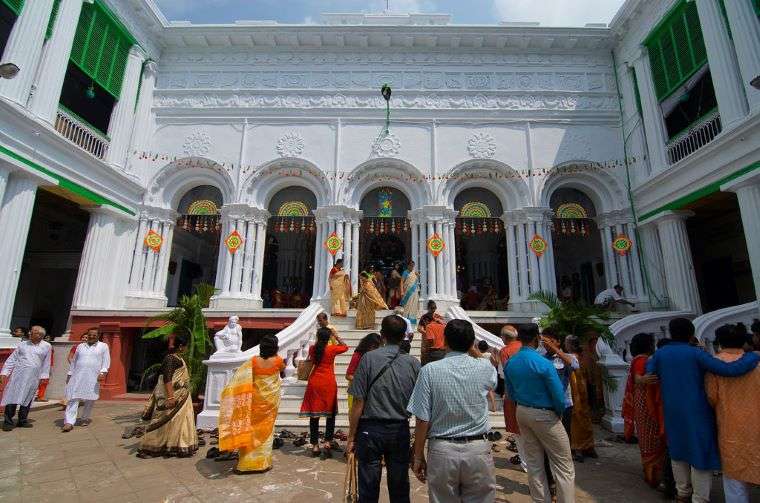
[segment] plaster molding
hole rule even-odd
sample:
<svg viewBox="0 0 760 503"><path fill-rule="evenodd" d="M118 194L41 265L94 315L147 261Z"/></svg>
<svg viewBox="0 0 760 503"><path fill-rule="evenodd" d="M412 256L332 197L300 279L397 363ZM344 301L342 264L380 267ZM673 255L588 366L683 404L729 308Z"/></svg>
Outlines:
<svg viewBox="0 0 760 503"><path fill-rule="evenodd" d="M211 137L206 133L202 131L196 131L186 136L183 145L183 151L187 156L194 157L201 157L205 156L209 153L212 143Z"/></svg>
<svg viewBox="0 0 760 503"><path fill-rule="evenodd" d="M401 140L393 133L388 133L386 134L382 134L374 140L371 146L372 157L381 158L397 156L399 154L401 147Z"/></svg>
<svg viewBox="0 0 760 503"><path fill-rule="evenodd" d="M475 132L469 137L467 144L467 149L471 157L478 158L489 159L494 157L496 153L496 142L491 134L483 132Z"/></svg>
<svg viewBox="0 0 760 503"><path fill-rule="evenodd" d="M305 143L304 138L299 134L295 132L288 132L279 139L276 146L277 151L281 157L286 157L290 158L301 157L304 151Z"/></svg>

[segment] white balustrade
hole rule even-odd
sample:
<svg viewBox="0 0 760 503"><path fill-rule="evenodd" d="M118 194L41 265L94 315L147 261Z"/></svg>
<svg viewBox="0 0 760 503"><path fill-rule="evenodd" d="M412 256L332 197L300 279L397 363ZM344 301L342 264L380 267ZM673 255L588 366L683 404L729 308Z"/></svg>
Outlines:
<svg viewBox="0 0 760 503"><path fill-rule="evenodd" d="M666 146L669 163L674 164L687 157L711 142L721 133L722 129L721 117L716 109L713 113L709 114L672 139L668 141Z"/></svg>
<svg viewBox="0 0 760 503"><path fill-rule="evenodd" d="M714 352L713 344L715 337L715 330L719 327L726 324L734 324L740 322L744 323L749 329L753 320L759 317L758 312L758 302L754 301L744 304L738 305L716 310L702 315L694 319L695 333L695 337L704 343L708 351Z"/></svg>
<svg viewBox="0 0 760 503"><path fill-rule="evenodd" d="M60 108L59 107L55 122L55 128L58 133L71 142L99 159L104 159L108 151L110 141L108 137L98 132L91 126L66 109Z"/></svg>

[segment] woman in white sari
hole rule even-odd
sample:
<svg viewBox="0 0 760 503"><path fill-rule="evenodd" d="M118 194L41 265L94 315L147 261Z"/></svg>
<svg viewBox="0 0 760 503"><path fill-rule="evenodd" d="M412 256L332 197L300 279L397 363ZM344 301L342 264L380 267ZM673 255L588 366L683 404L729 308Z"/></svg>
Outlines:
<svg viewBox="0 0 760 503"><path fill-rule="evenodd" d="M414 270L415 264L412 260L407 264L407 268L404 272L402 278L402 288L403 296L400 304L403 308L405 317L409 319L412 324L416 323L419 313L419 300L418 273Z"/></svg>

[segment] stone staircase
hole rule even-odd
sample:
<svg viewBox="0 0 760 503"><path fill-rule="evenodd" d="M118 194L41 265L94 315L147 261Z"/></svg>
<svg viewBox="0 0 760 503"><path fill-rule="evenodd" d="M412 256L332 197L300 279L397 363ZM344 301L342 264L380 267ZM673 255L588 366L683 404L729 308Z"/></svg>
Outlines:
<svg viewBox="0 0 760 503"><path fill-rule="evenodd" d="M345 373L355 348L363 337L373 330L356 330L354 313L350 312L348 317L343 319L331 317L331 322L338 332L340 336L350 348L346 353L337 356L335 362L335 372L338 388L338 407L339 413L336 419L336 428L348 429L348 409L347 396L348 382L345 377ZM283 384L283 390L276 427L280 428L299 429L308 428L308 418L299 418L299 413L307 382L299 381L293 384ZM412 343L411 354L419 359L421 352L421 343L420 334L416 333ZM491 413L491 424L496 429L503 429L504 425L502 412ZM384 316L391 314L390 311L378 311L377 316L377 325L375 331L379 333L380 322ZM497 397L497 406L500 406L499 401Z"/></svg>

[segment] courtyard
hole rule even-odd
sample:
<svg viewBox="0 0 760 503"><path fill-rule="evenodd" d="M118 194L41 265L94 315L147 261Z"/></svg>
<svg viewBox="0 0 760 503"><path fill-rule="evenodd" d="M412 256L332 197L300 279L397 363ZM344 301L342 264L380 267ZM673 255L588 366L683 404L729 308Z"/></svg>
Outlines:
<svg viewBox="0 0 760 503"><path fill-rule="evenodd" d="M204 456L211 446L206 434L207 445L190 459L138 459L135 455L139 439L121 439L125 427L135 424L142 409L141 404L118 402L97 402L90 427L77 427L67 435L60 432L62 414L57 406L32 411L33 428L19 429L0 435L0 502L138 502L142 503L163 502L235 501L252 502L341 501L345 465L341 457L323 461L310 457L304 447L294 447L289 440L282 449L275 451L273 470L261 475L237 475L233 473L234 461L217 462ZM613 442L609 433L597 429L598 459L576 464L577 502L652 502L663 501L659 494L651 490L643 483L637 446ZM527 476L509 463L510 452L503 441L498 443L495 458L498 489L497 502L529 502ZM426 487L412 478L412 502L428 502ZM722 490L716 478L712 501L722 501ZM388 501L386 494L380 500Z"/></svg>

